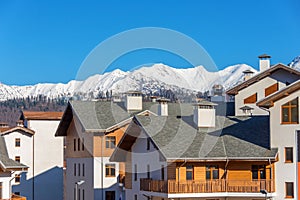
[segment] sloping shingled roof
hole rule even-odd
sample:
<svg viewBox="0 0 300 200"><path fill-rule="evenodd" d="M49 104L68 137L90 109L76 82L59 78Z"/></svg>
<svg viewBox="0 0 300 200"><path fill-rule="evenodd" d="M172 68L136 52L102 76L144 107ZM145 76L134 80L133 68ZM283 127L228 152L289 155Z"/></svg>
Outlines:
<svg viewBox="0 0 300 200"><path fill-rule="evenodd" d="M22 131L31 135L34 135L35 131L32 130L28 128L17 126L15 127L10 127L9 129L2 131L0 129L0 134L3 135L11 133L15 131Z"/></svg>
<svg viewBox="0 0 300 200"><path fill-rule="evenodd" d="M50 112L34 111L23 111L21 117L21 119L34 120L60 120L62 118L63 112Z"/></svg>
<svg viewBox="0 0 300 200"><path fill-rule="evenodd" d="M274 102L275 102L295 92L300 90L300 78L299 80L282 89L259 101L256 105L262 107L269 108L273 106Z"/></svg>
<svg viewBox="0 0 300 200"><path fill-rule="evenodd" d="M257 82L275 72L279 70L284 70L296 75L300 77L300 72L294 69L283 64L279 63L260 73L259 73L246 81L243 82L233 87L226 91L226 94L231 95L235 95L241 90Z"/></svg>
<svg viewBox="0 0 300 200"><path fill-rule="evenodd" d="M14 169L19 169L21 170L29 168L27 166L13 160L8 157L8 154L5 141L3 137L1 135L0 137L0 167L4 169L5 170Z"/></svg>
<svg viewBox="0 0 300 200"><path fill-rule="evenodd" d="M58 136L65 136L65 135L74 115L77 116L82 126L85 131L104 131L117 124L127 120L129 124L131 119L135 114L137 114L147 110L156 114L158 113L158 103L150 102L143 102L143 110L136 112L127 112L123 102L117 102L89 101L70 101L65 111L61 121L55 135ZM180 104L172 103L168 103L169 110L169 115L177 116L178 115L186 115L192 113L192 108L191 104Z"/></svg>
<svg viewBox="0 0 300 200"><path fill-rule="evenodd" d="M269 149L270 145L269 130L269 120L268 116L240 117L234 117L216 116L216 127L212 128L202 128L198 129L194 124L192 115L179 118L172 116L164 117L151 115L149 116L135 116L133 123L141 127L151 137L153 142L167 160L189 159L193 160L226 159L275 159L277 154L277 148ZM126 134L130 132L130 128L128 128L124 136L122 141L126 143ZM115 152L112 159L119 159L119 157ZM122 149L122 144L120 144L120 148Z"/></svg>

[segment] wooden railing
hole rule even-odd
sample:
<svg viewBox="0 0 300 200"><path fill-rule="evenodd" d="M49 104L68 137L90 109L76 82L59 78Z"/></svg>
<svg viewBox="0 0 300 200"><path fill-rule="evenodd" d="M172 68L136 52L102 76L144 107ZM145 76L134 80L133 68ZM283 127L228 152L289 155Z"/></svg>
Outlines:
<svg viewBox="0 0 300 200"><path fill-rule="evenodd" d="M222 192L226 192L249 193L260 193L260 190L266 190L269 192L275 192L273 180L247 180L243 181L237 180L224 180L224 179L208 181L181 181L179 182L175 180L170 180L166 181L160 180L140 179L140 190L147 191L157 192L162 193L203 193Z"/></svg>

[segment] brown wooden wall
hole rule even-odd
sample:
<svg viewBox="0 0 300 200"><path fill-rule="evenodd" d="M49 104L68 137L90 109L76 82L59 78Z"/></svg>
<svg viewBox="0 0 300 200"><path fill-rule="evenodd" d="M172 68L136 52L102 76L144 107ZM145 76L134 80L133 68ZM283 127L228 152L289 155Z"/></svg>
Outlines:
<svg viewBox="0 0 300 200"><path fill-rule="evenodd" d="M278 89L278 83L276 83L270 86L265 89L265 97L268 96L273 93L277 91L278 91L279 87Z"/></svg>
<svg viewBox="0 0 300 200"><path fill-rule="evenodd" d="M254 94L244 99L244 104L249 104L256 103L257 99L257 93Z"/></svg>
<svg viewBox="0 0 300 200"><path fill-rule="evenodd" d="M206 180L206 165L219 165L219 179L238 180L252 180L252 165L266 165L266 179L270 179L270 173L271 171L273 180L275 176L275 166L273 162L271 165L267 162L260 162L240 161L229 161L227 167L227 173L225 169L226 162L193 162L187 163L183 162L169 163L167 168L168 180L186 181L186 165L194 165L194 180ZM179 172L179 177L177 176Z"/></svg>

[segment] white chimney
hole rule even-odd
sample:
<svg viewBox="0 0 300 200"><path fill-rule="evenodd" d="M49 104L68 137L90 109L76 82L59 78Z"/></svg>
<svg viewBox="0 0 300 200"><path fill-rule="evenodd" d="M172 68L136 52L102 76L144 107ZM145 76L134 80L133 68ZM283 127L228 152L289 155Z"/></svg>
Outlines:
<svg viewBox="0 0 300 200"><path fill-rule="evenodd" d="M168 116L168 103L170 100L165 98L161 98L157 100L159 102L158 109L158 115L161 116Z"/></svg>
<svg viewBox="0 0 300 200"><path fill-rule="evenodd" d="M126 93L125 100L125 106L128 112L129 111L141 111L142 109L142 93L138 91L129 91Z"/></svg>
<svg viewBox="0 0 300 200"><path fill-rule="evenodd" d="M16 123L16 125L20 127L24 127L24 123L23 120L18 120Z"/></svg>
<svg viewBox="0 0 300 200"><path fill-rule="evenodd" d="M194 105L194 122L199 128L210 127L215 127L215 115L216 115L215 111L215 107L217 104L204 100L202 100L195 104Z"/></svg>
<svg viewBox="0 0 300 200"><path fill-rule="evenodd" d="M250 70L245 70L244 72L243 70L244 77L244 81L246 81L250 79L250 77L251 79L253 75L254 73L254 72Z"/></svg>
<svg viewBox="0 0 300 200"><path fill-rule="evenodd" d="M259 60L259 68L260 72L262 72L270 68L270 58L272 57L266 54L261 54L263 55L258 56Z"/></svg>
<svg viewBox="0 0 300 200"><path fill-rule="evenodd" d="M157 97L155 96L150 96L151 102L156 102L157 101Z"/></svg>

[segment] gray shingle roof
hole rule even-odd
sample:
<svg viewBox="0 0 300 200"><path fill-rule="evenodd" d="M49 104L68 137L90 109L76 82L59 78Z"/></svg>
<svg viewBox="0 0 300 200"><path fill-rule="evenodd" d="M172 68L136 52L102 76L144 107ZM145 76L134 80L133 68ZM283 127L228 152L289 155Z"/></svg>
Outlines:
<svg viewBox="0 0 300 200"><path fill-rule="evenodd" d="M247 159L251 158L256 159L274 159L277 153L277 149L269 149L269 120L268 116L240 117L234 117L216 116L216 127L212 128L196 128L194 124L192 115L179 118L172 116L164 117L151 115L149 116L135 116L137 121L152 139L154 143L167 159Z"/></svg>
<svg viewBox="0 0 300 200"><path fill-rule="evenodd" d="M27 166L13 160L8 157L8 154L5 141L3 137L1 135L0 138L0 167L4 168L5 169L23 169L28 168Z"/></svg>

